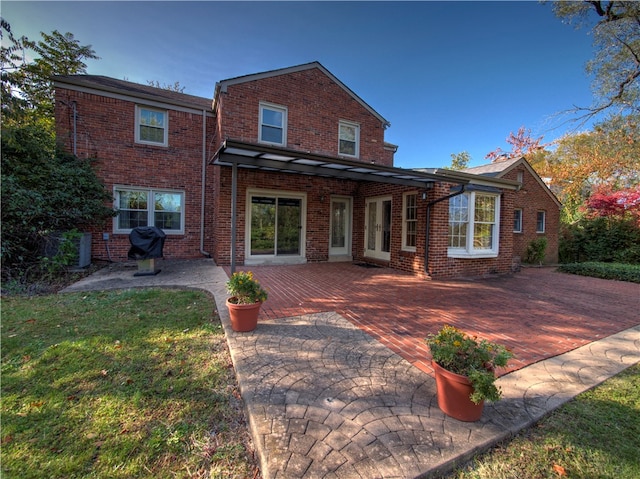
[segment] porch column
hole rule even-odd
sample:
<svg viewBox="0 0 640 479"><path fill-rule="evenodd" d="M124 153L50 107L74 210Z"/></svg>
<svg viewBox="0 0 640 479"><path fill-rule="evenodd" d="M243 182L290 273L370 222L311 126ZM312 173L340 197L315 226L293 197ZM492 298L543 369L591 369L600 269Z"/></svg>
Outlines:
<svg viewBox="0 0 640 479"><path fill-rule="evenodd" d="M236 230L237 208L237 171L238 167L236 161L232 165L232 171L231 212L231 274L235 273L236 261Z"/></svg>

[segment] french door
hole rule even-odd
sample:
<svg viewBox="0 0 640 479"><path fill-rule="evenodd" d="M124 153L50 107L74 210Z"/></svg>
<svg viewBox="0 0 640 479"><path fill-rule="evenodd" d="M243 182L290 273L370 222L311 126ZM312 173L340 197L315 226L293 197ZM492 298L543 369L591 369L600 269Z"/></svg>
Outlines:
<svg viewBox="0 0 640 479"><path fill-rule="evenodd" d="M365 225L365 256L386 261L390 261L391 231L391 197L378 197L366 199L365 216L366 220Z"/></svg>

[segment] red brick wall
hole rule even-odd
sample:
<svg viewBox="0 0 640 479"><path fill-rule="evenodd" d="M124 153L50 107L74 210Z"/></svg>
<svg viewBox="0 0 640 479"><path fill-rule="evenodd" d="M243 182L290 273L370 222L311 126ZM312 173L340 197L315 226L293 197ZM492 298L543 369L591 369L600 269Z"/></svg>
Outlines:
<svg viewBox="0 0 640 479"><path fill-rule="evenodd" d="M202 113L169 110L169 130L168 147L149 146L135 143L135 102L66 89L58 88L56 92L56 130L58 142L68 151L73 151L73 114L71 106L74 101L77 113L76 128L77 157L92 159L98 175L103 181L107 190L113 194L114 185L182 190L185 194L185 232L180 235L167 235L163 253L166 258L188 258L200 256L202 150ZM95 259L121 261L127 260L127 253L130 246L128 234L113 234L113 223L110 221L92 230L92 255ZM214 118L208 117L207 122L207 146L214 133ZM207 235L204 249L212 249L212 236ZM102 240L103 233L109 233L109 242ZM207 167L207 174L211 174L214 167ZM211 211L206 222L211 223ZM207 158L211 157L211 151L207 151Z"/></svg>
<svg viewBox="0 0 640 479"><path fill-rule="evenodd" d="M221 129L220 140L231 139L253 143L258 143L259 113L259 103L262 101L286 107L288 112L287 148L306 152L334 157L338 157L338 122L342 119L360 124L360 151L359 160L389 166L393 166L393 153L384 148L384 128L382 122L318 68L276 76L228 86L227 92L220 93Z"/></svg>
<svg viewBox="0 0 640 479"><path fill-rule="evenodd" d="M271 173L239 168L238 173L237 190L236 261L241 265L245 258L245 231L246 191L251 188L283 192L306 193L306 258L308 262L328 261L330 202L330 195L355 197L358 191L358 183L350 180L322 178L304 175ZM217 264L228 265L231 261L231 167L217 167L219 171L221 181L219 190L218 207L219 218L226 218L226 221L218 221L216 229L216 245L214 258ZM354 239L359 238L354 230Z"/></svg>
<svg viewBox="0 0 640 479"><path fill-rule="evenodd" d="M554 264L558 262L560 210L557 204L523 164L503 175L504 179L518 180L518 172L522 172L523 182L522 188L515 194L514 207L522 209L522 219L523 229L521 233L513 233L514 251L514 257L518 260L524 260L526 249L532 240L542 237L547 238L547 247L544 262L546 264ZM545 211L546 221L545 233L536 233L537 217L537 211Z"/></svg>
<svg viewBox="0 0 640 479"><path fill-rule="evenodd" d="M449 194L449 185L437 185L423 201L421 190L380 183L330 179L292 174L265 173L239 168L237 188L237 264L243 264L245 257L245 213L247 188L254 188L291 192L307 192L306 261L311 262L328 261L329 217L330 195L352 196L353 200L352 253L354 260L378 263L419 275L425 275L424 268L426 207L428 202ZM448 228L448 200L434 204L431 217L432 221L429 244L429 270L431 277L438 279L465 276L477 276L512 272L513 240L512 230L513 206L513 191L502 194L501 207L500 249L498 258L476 259L447 258ZM383 262L364 257L364 239L365 199L377 196L392 196L392 232L390 262ZM418 197L418 219L416 252L402 251L402 218L403 196L404 192L416 192ZM230 250L231 222L219 222L217 229L218 238L215 258L216 264L227 265L231 262ZM220 217L231 218L231 167L218 167L221 175L220 202Z"/></svg>

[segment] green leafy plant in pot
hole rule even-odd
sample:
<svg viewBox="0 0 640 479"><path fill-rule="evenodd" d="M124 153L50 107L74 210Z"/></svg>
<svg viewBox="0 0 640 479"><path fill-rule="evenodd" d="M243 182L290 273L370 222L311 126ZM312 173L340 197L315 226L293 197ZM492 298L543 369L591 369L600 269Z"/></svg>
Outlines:
<svg viewBox="0 0 640 479"><path fill-rule="evenodd" d="M235 272L229 279L226 284L227 292L231 295L226 302L229 312L231 322L231 326L234 331L243 332L251 331L256 328L261 305L266 300L268 296L267 292L254 277L251 271L245 272Z"/></svg>
<svg viewBox="0 0 640 479"><path fill-rule="evenodd" d="M467 421L477 420L481 416L484 401L498 401L501 397L501 390L495 385L496 377L495 372L496 368L506 366L513 353L504 346L471 336L452 326L446 325L436 334L430 334L426 340L432 355L432 363L436 377L438 403L443 412L453 417ZM461 394L460 400L465 403L457 404L458 398L452 398L453 392ZM448 384L449 379L454 380L454 384Z"/></svg>

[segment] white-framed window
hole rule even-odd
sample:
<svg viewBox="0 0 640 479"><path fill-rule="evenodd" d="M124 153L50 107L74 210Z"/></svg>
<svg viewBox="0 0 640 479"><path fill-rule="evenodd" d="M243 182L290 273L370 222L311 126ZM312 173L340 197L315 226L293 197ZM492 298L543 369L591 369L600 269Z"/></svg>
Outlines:
<svg viewBox="0 0 640 479"><path fill-rule="evenodd" d="M114 233L130 233L132 229L141 226L155 226L161 229L167 234L184 234L184 191L160 190L120 186L116 186L115 191L115 204L118 214L114 219Z"/></svg>
<svg viewBox="0 0 640 479"><path fill-rule="evenodd" d="M403 219L402 242L402 250L416 252L417 236L417 193L413 192L414 193L405 193L403 196Z"/></svg>
<svg viewBox="0 0 640 479"><path fill-rule="evenodd" d="M518 208L514 210L514 224L513 229L514 233L522 233L523 229L523 210Z"/></svg>
<svg viewBox="0 0 640 479"><path fill-rule="evenodd" d="M359 157L360 126L356 123L345 121L339 121L339 146L338 151L340 155L355 157Z"/></svg>
<svg viewBox="0 0 640 479"><path fill-rule="evenodd" d="M166 110L157 109L144 106L136 105L136 122L135 141L138 143L161 146L168 146L168 114Z"/></svg>
<svg viewBox="0 0 640 479"><path fill-rule="evenodd" d="M537 213L536 226L536 233L543 233L545 232L546 224L546 212L544 211L538 211Z"/></svg>
<svg viewBox="0 0 640 479"><path fill-rule="evenodd" d="M287 108L281 106L265 103L260 103L259 110L259 142L266 143L282 146L286 146L287 142Z"/></svg>
<svg viewBox="0 0 640 479"><path fill-rule="evenodd" d="M448 257L494 257L498 255L499 245L499 222L500 198L498 194L476 191L472 191L452 197L449 201L449 228Z"/></svg>

